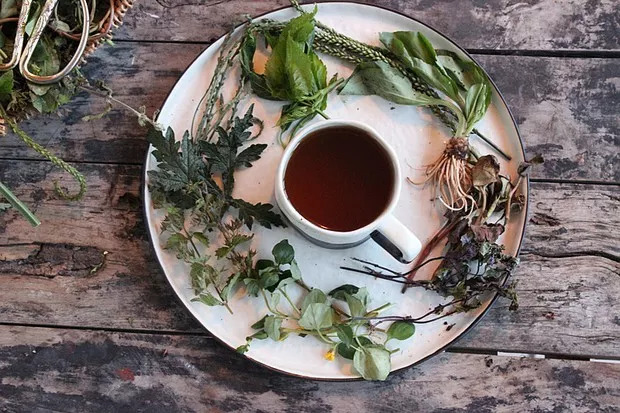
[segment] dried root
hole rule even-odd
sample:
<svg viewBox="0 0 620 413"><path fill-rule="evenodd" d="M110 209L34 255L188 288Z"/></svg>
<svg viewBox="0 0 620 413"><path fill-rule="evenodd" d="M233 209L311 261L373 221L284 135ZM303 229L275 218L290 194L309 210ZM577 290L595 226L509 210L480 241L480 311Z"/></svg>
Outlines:
<svg viewBox="0 0 620 413"><path fill-rule="evenodd" d="M469 152L468 140L464 138L452 137L441 156L432 164L428 166L426 173L427 177L423 182L415 182L409 179L410 182L417 185L422 184L431 184L434 190L433 197L438 199L447 208L454 211L469 210L475 203L474 198L468 193L471 189L472 183L471 167L468 162Z"/></svg>

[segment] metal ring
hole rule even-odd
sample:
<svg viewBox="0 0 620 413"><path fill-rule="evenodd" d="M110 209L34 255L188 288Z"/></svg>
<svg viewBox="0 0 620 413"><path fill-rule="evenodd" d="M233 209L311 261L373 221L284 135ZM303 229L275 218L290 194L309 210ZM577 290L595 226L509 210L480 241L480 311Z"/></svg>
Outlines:
<svg viewBox="0 0 620 413"><path fill-rule="evenodd" d="M7 71L14 68L18 63L20 59L22 52L22 48L25 32L25 28L30 9L33 0L23 0L17 24L16 32L12 54L11 60L8 63L0 64L0 71Z"/></svg>
<svg viewBox="0 0 620 413"><path fill-rule="evenodd" d="M87 0L80 0L83 16L83 20L82 35L76 51L70 61L62 70L55 74L44 76L35 75L29 71L28 65L36 47L53 11L57 4L58 0L48 0L45 4L33 31L32 35L26 44L24 53L22 55L19 64L19 68L22 76L32 83L41 84L50 84L58 82L73 70L80 60L88 42L90 26L90 15Z"/></svg>

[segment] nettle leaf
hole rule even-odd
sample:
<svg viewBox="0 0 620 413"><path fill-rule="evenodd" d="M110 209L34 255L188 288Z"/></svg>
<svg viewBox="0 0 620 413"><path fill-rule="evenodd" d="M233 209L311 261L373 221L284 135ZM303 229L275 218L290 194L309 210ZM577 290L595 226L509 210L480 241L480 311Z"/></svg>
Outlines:
<svg viewBox="0 0 620 413"><path fill-rule="evenodd" d="M333 313L331 307L325 303L314 302L316 303L309 304L303 312L302 310L302 315L298 323L302 328L309 330L319 330L332 327L333 321Z"/></svg>
<svg viewBox="0 0 620 413"><path fill-rule="evenodd" d="M344 284L332 290L328 293L328 295L334 298L339 300L346 301L346 298L345 293L352 295L356 294L360 289L357 287L353 285L348 284Z"/></svg>
<svg viewBox="0 0 620 413"><path fill-rule="evenodd" d="M431 97L415 90L408 79L402 75L399 71L387 63L378 61L360 63L341 89L339 93L342 95L376 95L395 103L406 105L423 106L432 105L437 103L437 99Z"/></svg>
<svg viewBox="0 0 620 413"><path fill-rule="evenodd" d="M315 303L327 303L327 298L323 291L318 288L313 289L307 294L302 302L302 314L306 310L309 305Z"/></svg>
<svg viewBox="0 0 620 413"><path fill-rule="evenodd" d="M280 332L280 328L282 323L282 319L273 316L269 316L264 319L264 329L270 339L276 341L280 340L281 335Z"/></svg>
<svg viewBox="0 0 620 413"><path fill-rule="evenodd" d="M353 359L353 364L356 371L366 380L385 380L390 372L391 368L390 352L382 346L374 345L369 346L365 346L355 352Z"/></svg>
<svg viewBox="0 0 620 413"><path fill-rule="evenodd" d="M238 209L238 216L250 230L255 220L262 226L269 229L273 226L280 227L287 227L282 220L281 216L273 211L273 205L260 203L252 204L242 199L232 199L230 204Z"/></svg>
<svg viewBox="0 0 620 413"><path fill-rule="evenodd" d="M280 265L289 264L293 261L295 256L293 247L289 243L287 239L281 241L273 247L272 252L276 263Z"/></svg>
<svg viewBox="0 0 620 413"><path fill-rule="evenodd" d="M411 323L406 322L402 321L397 321L392 323L386 332L387 336L387 340L393 339L400 340L405 340L413 336L415 332L415 326Z"/></svg>

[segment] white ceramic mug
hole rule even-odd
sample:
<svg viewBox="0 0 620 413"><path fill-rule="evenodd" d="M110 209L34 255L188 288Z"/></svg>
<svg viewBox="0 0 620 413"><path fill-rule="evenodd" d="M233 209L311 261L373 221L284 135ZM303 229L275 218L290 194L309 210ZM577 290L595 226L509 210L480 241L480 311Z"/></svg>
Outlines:
<svg viewBox="0 0 620 413"><path fill-rule="evenodd" d="M276 173L275 192L276 201L283 215L287 218L291 225L312 241L322 246L330 248L345 248L355 246L371 238L401 262L410 262L417 256L421 249L421 244L418 238L392 214L400 196L402 181L402 176L397 156L393 148L371 127L361 122L346 120L325 120L302 129L286 148ZM295 209L286 193L284 180L287 166L292 155L302 141L311 133L321 129L342 126L353 127L362 131L379 143L388 156L394 171L394 180L388 185L393 185L391 198L383 212L369 224L355 230L343 232L329 230L316 225L305 218Z"/></svg>

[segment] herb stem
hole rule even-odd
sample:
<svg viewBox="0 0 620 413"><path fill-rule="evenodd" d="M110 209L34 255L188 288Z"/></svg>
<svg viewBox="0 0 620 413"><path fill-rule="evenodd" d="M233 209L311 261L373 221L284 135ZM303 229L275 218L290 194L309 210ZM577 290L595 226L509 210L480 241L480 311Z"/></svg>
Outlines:
<svg viewBox="0 0 620 413"><path fill-rule="evenodd" d="M0 193L11 205L15 209L34 227L39 226L41 222L38 219L29 209L29 208L12 193L9 188L5 186L1 181L0 183Z"/></svg>
<svg viewBox="0 0 620 413"><path fill-rule="evenodd" d="M230 314L234 314L232 310L228 304L216 282L208 271L205 271L206 274L210 282L213 286L221 302L226 308ZM182 230L192 246L199 258L201 255L197 247L193 241L192 237L183 226Z"/></svg>

